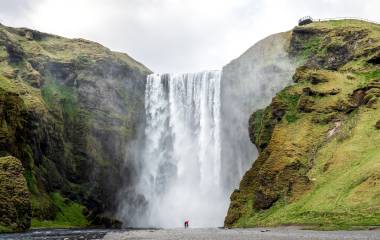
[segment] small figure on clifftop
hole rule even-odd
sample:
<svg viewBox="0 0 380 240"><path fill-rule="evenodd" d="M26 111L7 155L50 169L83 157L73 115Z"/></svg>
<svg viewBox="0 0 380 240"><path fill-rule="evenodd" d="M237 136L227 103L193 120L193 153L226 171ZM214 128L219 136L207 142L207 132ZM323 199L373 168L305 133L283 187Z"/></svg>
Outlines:
<svg viewBox="0 0 380 240"><path fill-rule="evenodd" d="M188 228L189 226L189 220L185 220L184 225L185 228Z"/></svg>

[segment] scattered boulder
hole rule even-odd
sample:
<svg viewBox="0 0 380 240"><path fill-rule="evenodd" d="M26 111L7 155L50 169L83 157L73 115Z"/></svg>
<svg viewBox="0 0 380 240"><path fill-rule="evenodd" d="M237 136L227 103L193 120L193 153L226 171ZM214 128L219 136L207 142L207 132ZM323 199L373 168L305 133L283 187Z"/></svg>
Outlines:
<svg viewBox="0 0 380 240"><path fill-rule="evenodd" d="M287 110L287 105L282 102L275 98L274 98L271 105L272 109L272 118L277 120L280 121L285 114Z"/></svg>
<svg viewBox="0 0 380 240"><path fill-rule="evenodd" d="M353 55L352 51L349 48L346 43L332 42L326 48L326 55L324 61L323 60L326 69L335 70L337 70L339 67L344 65L344 64L352 59Z"/></svg>
<svg viewBox="0 0 380 240"><path fill-rule="evenodd" d="M308 73L309 68L307 66L303 65L299 67L298 67L295 72L295 73L292 78L295 83L298 83L306 80L304 79L307 79Z"/></svg>
<svg viewBox="0 0 380 240"><path fill-rule="evenodd" d="M375 104L380 96L380 79L376 79L366 86L362 88L356 89L351 95L350 100L353 106L358 107L362 105L365 105L370 108L375 108Z"/></svg>
<svg viewBox="0 0 380 240"><path fill-rule="evenodd" d="M102 227L106 228L119 229L122 227L122 222L116 219L105 216L103 216L97 215L92 222L92 225L95 226Z"/></svg>
<svg viewBox="0 0 380 240"><path fill-rule="evenodd" d="M376 129L380 130L380 120L376 122L375 127Z"/></svg>
<svg viewBox="0 0 380 240"><path fill-rule="evenodd" d="M314 111L313 105L316 103L311 99L305 96L301 96L299 101L298 104L298 110L302 112L309 113L313 111Z"/></svg>
<svg viewBox="0 0 380 240"><path fill-rule="evenodd" d="M24 79L32 86L38 88L42 85L43 82L41 76L39 72L33 69L26 73Z"/></svg>
<svg viewBox="0 0 380 240"><path fill-rule="evenodd" d="M24 169L19 159L11 156L1 157L0 162L0 226L4 229L11 231L23 231L29 228L31 223L31 217L32 213L31 208L30 193L29 193L26 180L24 176Z"/></svg>
<svg viewBox="0 0 380 240"><path fill-rule="evenodd" d="M318 91L309 87L305 87L307 88L303 88L302 90L304 94L304 95L309 96L318 96L323 97L329 95L336 95L340 93L341 91L342 90L338 88L334 88L330 90L324 91Z"/></svg>
<svg viewBox="0 0 380 240"><path fill-rule="evenodd" d="M374 56L368 60L368 63L376 65L380 65L380 53L378 53L378 54Z"/></svg>
<svg viewBox="0 0 380 240"><path fill-rule="evenodd" d="M328 82L328 79L324 76L320 74L315 73L311 73L313 74L310 74L309 79L310 83L314 85L323 83Z"/></svg>
<svg viewBox="0 0 380 240"><path fill-rule="evenodd" d="M5 45L8 55L8 59L10 63L16 63L16 64L22 61L24 57L24 52L21 47L15 44L9 42Z"/></svg>
<svg viewBox="0 0 380 240"><path fill-rule="evenodd" d="M258 210L263 209L269 209L278 199L278 195L273 193L271 194L267 194L260 190L255 192L255 200L253 204L253 208Z"/></svg>

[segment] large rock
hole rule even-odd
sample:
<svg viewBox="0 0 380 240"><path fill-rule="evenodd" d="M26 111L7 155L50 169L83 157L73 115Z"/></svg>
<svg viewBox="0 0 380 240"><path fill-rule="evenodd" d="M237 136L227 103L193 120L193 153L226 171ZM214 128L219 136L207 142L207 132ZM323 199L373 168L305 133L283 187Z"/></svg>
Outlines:
<svg viewBox="0 0 380 240"><path fill-rule="evenodd" d="M16 158L11 156L1 157L0 162L0 231L7 229L11 231L22 231L27 229L30 227L31 219L31 209L30 194L27 187L27 182L23 175L24 171L21 161Z"/></svg>

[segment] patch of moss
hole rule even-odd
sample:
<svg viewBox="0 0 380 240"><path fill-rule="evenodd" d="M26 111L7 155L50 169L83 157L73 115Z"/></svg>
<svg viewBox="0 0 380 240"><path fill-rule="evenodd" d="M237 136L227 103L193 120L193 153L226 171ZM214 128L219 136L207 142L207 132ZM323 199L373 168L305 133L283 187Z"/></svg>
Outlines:
<svg viewBox="0 0 380 240"><path fill-rule="evenodd" d="M5 157L0 157L0 226L2 226L1 231L23 231L29 228L30 224L31 212L30 196L25 179L23 175L24 169L20 160L12 156L7 156Z"/></svg>
<svg viewBox="0 0 380 240"><path fill-rule="evenodd" d="M291 92L291 87L289 88L287 88L278 93L276 97L281 100L281 101L287 105L287 110L285 115L285 119L286 119L288 123L292 123L299 119L299 114L297 108L298 103L301 95Z"/></svg>
<svg viewBox="0 0 380 240"><path fill-rule="evenodd" d="M33 170L29 169L25 171L24 176L27 182L28 187L29 191L33 194L39 194L39 192L36 181L35 176L32 171Z"/></svg>
<svg viewBox="0 0 380 240"><path fill-rule="evenodd" d="M359 72L356 74L362 77L366 80L372 80L378 78L380 78L380 70L373 70L371 71Z"/></svg>
<svg viewBox="0 0 380 240"><path fill-rule="evenodd" d="M78 103L76 95L73 89L56 83L52 80L49 80L43 87L41 91L44 100L47 104L50 109L62 109L62 114L65 114L69 120L73 121L78 113L79 108L77 103Z"/></svg>
<svg viewBox="0 0 380 240"><path fill-rule="evenodd" d="M82 205L64 198L57 192L51 194L51 198L54 205L57 209L57 213L53 220L42 220L35 218L32 219L32 228L64 228L81 227L85 227L89 225L89 222L84 214L85 207Z"/></svg>
<svg viewBox="0 0 380 240"><path fill-rule="evenodd" d="M303 46L303 50L301 54L302 58L305 59L306 59L315 54L319 53L321 42L321 37L316 36L308 40Z"/></svg>
<svg viewBox="0 0 380 240"><path fill-rule="evenodd" d="M0 224L0 233L9 233L14 232L14 230L8 226L4 226Z"/></svg>

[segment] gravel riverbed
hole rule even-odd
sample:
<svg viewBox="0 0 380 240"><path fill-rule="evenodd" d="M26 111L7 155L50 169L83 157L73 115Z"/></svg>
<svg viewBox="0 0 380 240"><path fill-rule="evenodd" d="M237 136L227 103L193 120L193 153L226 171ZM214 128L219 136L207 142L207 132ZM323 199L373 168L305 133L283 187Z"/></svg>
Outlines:
<svg viewBox="0 0 380 240"><path fill-rule="evenodd" d="M292 227L286 227L282 228L265 228L243 229L175 229L153 230L144 230L121 232L111 232L105 235L104 239L109 240L146 240L150 239L165 240L222 240L299 240L303 239L324 240L342 239L363 240L380 240L380 230L356 231L322 231L302 230Z"/></svg>
<svg viewBox="0 0 380 240"><path fill-rule="evenodd" d="M0 239L14 240L12 239L43 240L95 240L99 239L114 240L204 240L292 240L301 240L305 239L320 240L333 240L337 239L362 240L380 240L380 229L360 231L324 231L302 230L297 227L280 227L278 228L264 228L242 229L224 229L214 228L204 229L200 228L178 229L156 229L134 230L89 229L56 229L34 230L24 233L4 234L0 234Z"/></svg>

